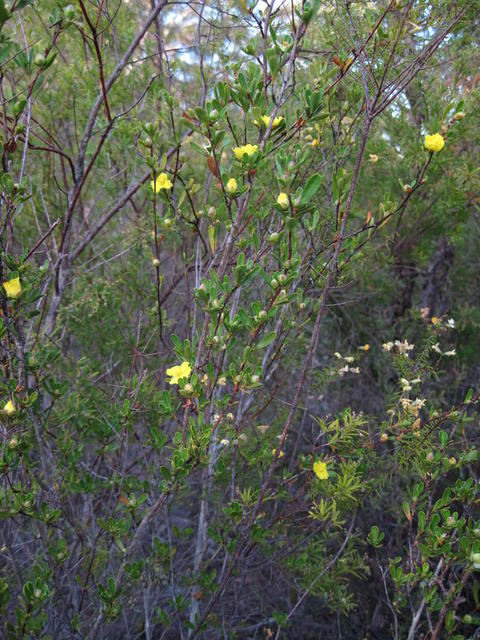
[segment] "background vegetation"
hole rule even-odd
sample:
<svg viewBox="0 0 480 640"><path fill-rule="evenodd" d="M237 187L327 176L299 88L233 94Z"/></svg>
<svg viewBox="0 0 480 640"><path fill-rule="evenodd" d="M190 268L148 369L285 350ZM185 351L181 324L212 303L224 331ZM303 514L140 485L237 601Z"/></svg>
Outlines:
<svg viewBox="0 0 480 640"><path fill-rule="evenodd" d="M478 413L480 385L479 206L479 6L477 0L272 1L77 0L0 0L0 283L0 412L0 635L6 638L287 639L476 639L480 625L480 559Z"/></svg>

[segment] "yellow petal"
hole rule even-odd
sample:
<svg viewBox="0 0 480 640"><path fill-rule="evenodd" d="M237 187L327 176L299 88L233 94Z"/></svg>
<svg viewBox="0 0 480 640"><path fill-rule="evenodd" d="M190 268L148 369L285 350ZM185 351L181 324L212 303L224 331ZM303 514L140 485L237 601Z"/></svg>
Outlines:
<svg viewBox="0 0 480 640"><path fill-rule="evenodd" d="M22 291L21 285L19 276L6 281L3 282L3 286L6 292L8 298L15 299L19 297Z"/></svg>
<svg viewBox="0 0 480 640"><path fill-rule="evenodd" d="M15 413L16 409L14 403L10 400L4 405L3 409L3 413L7 415L11 415Z"/></svg>
<svg viewBox="0 0 480 640"><path fill-rule="evenodd" d="M237 160L241 161L245 155L250 156L254 154L258 150L258 145L247 144L239 147L234 147L232 150Z"/></svg>
<svg viewBox="0 0 480 640"><path fill-rule="evenodd" d="M227 192L227 193L232 194L236 192L238 188L238 186L237 182L235 178L230 178L227 183L225 188Z"/></svg>
<svg viewBox="0 0 480 640"><path fill-rule="evenodd" d="M441 151L444 147L445 143L443 136L440 133L436 133L431 135L426 135L424 143L426 148L431 152L434 153Z"/></svg>
<svg viewBox="0 0 480 640"><path fill-rule="evenodd" d="M155 193L159 193L162 190L168 190L172 188L173 184L166 173L160 173L157 177L155 183L152 179L151 184L152 191L153 189Z"/></svg>
<svg viewBox="0 0 480 640"><path fill-rule="evenodd" d="M277 200L277 204L284 209L288 208L289 204L288 194L284 192L282 192L278 195Z"/></svg>
<svg viewBox="0 0 480 640"><path fill-rule="evenodd" d="M319 460L318 460L314 463L313 468L313 470L315 474L319 479L323 480L328 479L329 475L328 474L327 464Z"/></svg>

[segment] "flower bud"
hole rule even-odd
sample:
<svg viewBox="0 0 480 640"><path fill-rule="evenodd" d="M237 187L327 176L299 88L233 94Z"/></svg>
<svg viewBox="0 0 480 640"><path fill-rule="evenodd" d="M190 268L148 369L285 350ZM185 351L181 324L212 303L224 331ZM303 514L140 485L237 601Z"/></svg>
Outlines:
<svg viewBox="0 0 480 640"><path fill-rule="evenodd" d="M45 65L46 61L46 59L44 55L40 53L39 53L35 56L34 61L35 65L41 67Z"/></svg>
<svg viewBox="0 0 480 640"><path fill-rule="evenodd" d="M74 20L76 15L75 7L72 4L68 5L64 8L64 15L65 19L70 20Z"/></svg>

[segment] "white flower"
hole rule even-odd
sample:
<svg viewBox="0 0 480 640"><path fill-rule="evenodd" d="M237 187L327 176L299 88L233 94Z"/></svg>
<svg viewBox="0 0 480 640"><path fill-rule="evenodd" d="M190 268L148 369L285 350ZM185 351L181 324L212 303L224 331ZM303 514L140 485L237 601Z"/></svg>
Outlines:
<svg viewBox="0 0 480 640"><path fill-rule="evenodd" d="M390 352L392 349L394 345L394 343L390 341L389 342L383 343L382 347L384 352Z"/></svg>
<svg viewBox="0 0 480 640"><path fill-rule="evenodd" d="M224 446L228 446L229 444L229 440L227 439L222 439L220 442L220 444Z"/></svg>
<svg viewBox="0 0 480 640"><path fill-rule="evenodd" d="M340 368L338 371L338 373L342 376L349 371L349 369L348 365L344 365L346 366Z"/></svg>
<svg viewBox="0 0 480 640"><path fill-rule="evenodd" d="M361 373L360 372L360 371L359 367L354 367L356 368L350 368L350 372L357 374Z"/></svg>
<svg viewBox="0 0 480 640"><path fill-rule="evenodd" d="M409 351L413 350L414 346L413 344L409 344L406 339L402 342L396 339L394 344L397 348L399 353L403 354L408 356L408 351Z"/></svg>
<svg viewBox="0 0 480 640"><path fill-rule="evenodd" d="M239 439L243 441L246 441L247 439L247 435L244 433L242 433L239 435Z"/></svg>
<svg viewBox="0 0 480 640"><path fill-rule="evenodd" d="M455 327L455 323L454 319L451 318L447 320L446 324L449 328L453 328Z"/></svg>
<svg viewBox="0 0 480 640"><path fill-rule="evenodd" d="M342 355L338 352L335 352L334 355L337 359L342 359Z"/></svg>
<svg viewBox="0 0 480 640"><path fill-rule="evenodd" d="M412 407L413 406L418 409L419 409L425 406L426 400L422 398L422 399L417 397L412 403Z"/></svg>
<svg viewBox="0 0 480 640"><path fill-rule="evenodd" d="M456 350L454 349L443 353L443 355L448 357L457 355L456 354Z"/></svg>
<svg viewBox="0 0 480 640"><path fill-rule="evenodd" d="M405 392L407 392L411 390L412 389L411 385L408 380L404 378L400 378L400 383L402 387L402 391Z"/></svg>
<svg viewBox="0 0 480 640"><path fill-rule="evenodd" d="M440 354L442 354L441 350L440 349L439 344L438 342L433 345L432 346L432 350Z"/></svg>
<svg viewBox="0 0 480 640"><path fill-rule="evenodd" d="M345 358L344 356L344 361L348 363L352 363L354 361L354 357L352 356L346 356Z"/></svg>

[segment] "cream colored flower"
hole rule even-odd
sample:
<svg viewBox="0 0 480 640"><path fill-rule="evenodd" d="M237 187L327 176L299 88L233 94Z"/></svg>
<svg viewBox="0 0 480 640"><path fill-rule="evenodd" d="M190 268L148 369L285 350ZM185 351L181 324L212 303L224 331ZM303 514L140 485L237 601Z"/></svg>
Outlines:
<svg viewBox="0 0 480 640"><path fill-rule="evenodd" d="M408 352L414 349L414 345L408 343L406 339L402 342L396 339L394 343L398 350L400 354L407 355L408 357Z"/></svg>

